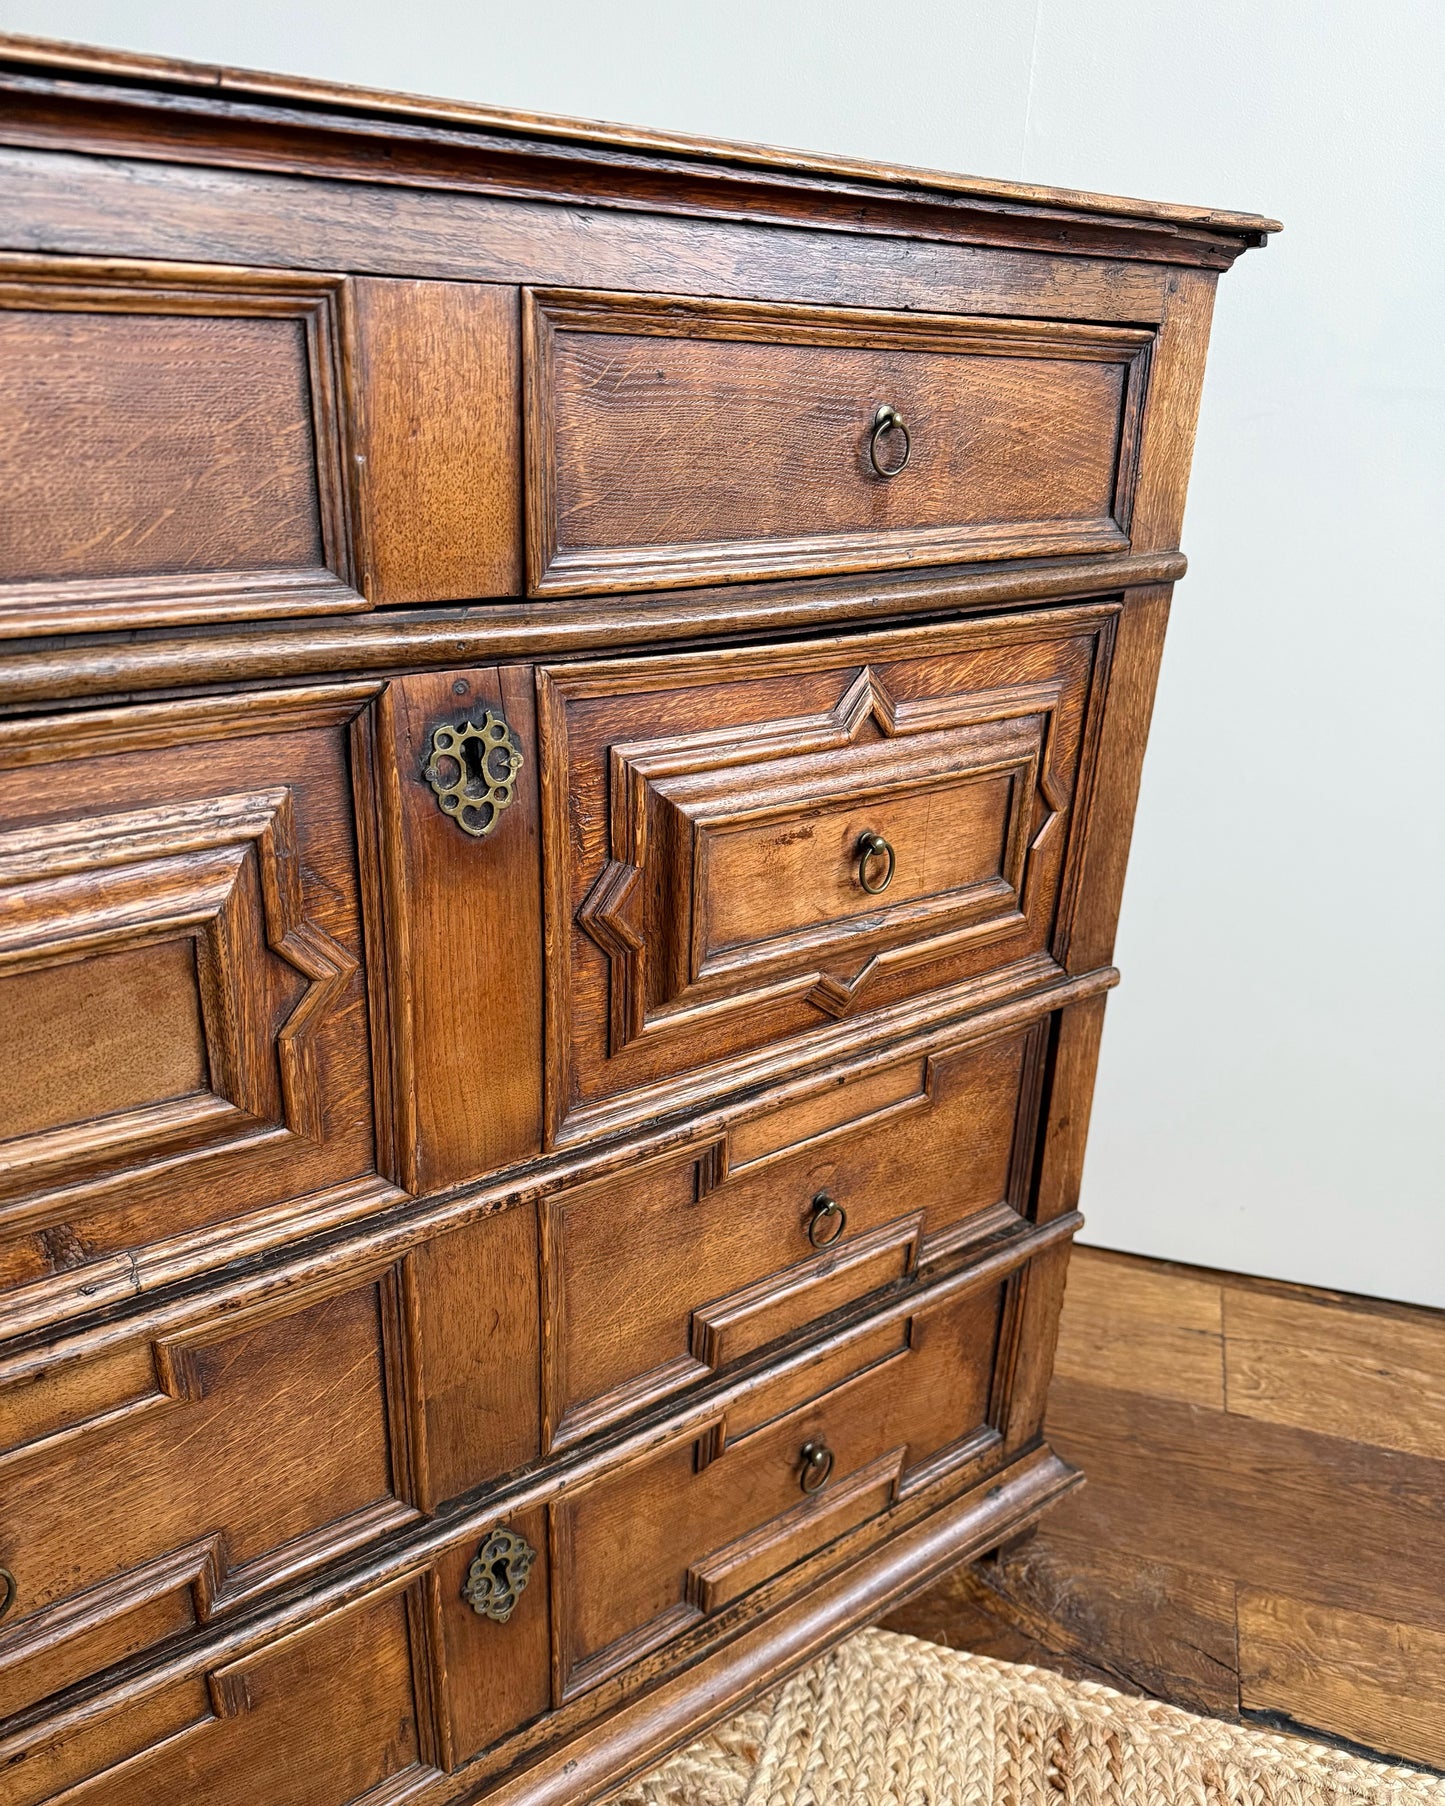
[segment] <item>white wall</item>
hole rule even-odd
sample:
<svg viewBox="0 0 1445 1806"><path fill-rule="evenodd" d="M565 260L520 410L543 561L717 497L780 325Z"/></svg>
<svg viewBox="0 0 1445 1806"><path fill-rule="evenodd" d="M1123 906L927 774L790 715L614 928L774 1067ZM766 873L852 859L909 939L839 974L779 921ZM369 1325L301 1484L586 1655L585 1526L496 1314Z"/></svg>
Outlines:
<svg viewBox="0 0 1445 1806"><path fill-rule="evenodd" d="M1422 0L730 0L710 7L645 0L314 0L199 7L190 0L0 0L0 28L439 94L1277 214L1287 232L1223 279L1185 542L1193 570L1177 596L1118 950L1126 981L1111 1005L1085 1192L1091 1238L1108 1246L1445 1305L1442 1007L1445 597L1437 570L1445 500L1445 219L1440 97L1445 88L1445 5Z"/></svg>

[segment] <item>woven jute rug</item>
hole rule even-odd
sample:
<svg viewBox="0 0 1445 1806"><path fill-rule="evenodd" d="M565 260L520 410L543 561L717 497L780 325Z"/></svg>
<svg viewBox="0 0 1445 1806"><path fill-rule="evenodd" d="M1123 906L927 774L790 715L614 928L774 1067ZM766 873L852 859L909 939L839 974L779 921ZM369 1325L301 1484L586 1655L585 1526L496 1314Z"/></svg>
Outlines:
<svg viewBox="0 0 1445 1806"><path fill-rule="evenodd" d="M880 1631L866 1631L612 1798L608 1806L1177 1806L1445 1806L1445 1779L1374 1763L1302 1740L1244 1729L1030 1667L1011 1665Z"/></svg>

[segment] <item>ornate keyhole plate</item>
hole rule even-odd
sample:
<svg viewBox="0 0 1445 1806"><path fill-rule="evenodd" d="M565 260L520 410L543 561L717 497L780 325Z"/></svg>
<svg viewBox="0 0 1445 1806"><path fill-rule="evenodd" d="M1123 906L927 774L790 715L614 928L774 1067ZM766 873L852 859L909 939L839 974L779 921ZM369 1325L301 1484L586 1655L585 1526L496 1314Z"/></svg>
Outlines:
<svg viewBox="0 0 1445 1806"><path fill-rule="evenodd" d="M481 723L439 724L433 731L431 749L422 774L436 795L440 807L470 836L482 838L493 830L503 810L514 800L516 774L523 762L522 746L506 721L488 709Z"/></svg>
<svg viewBox="0 0 1445 1806"><path fill-rule="evenodd" d="M478 1614L500 1623L508 1620L526 1586L536 1552L523 1537L503 1526L488 1533L469 1567L462 1595Z"/></svg>

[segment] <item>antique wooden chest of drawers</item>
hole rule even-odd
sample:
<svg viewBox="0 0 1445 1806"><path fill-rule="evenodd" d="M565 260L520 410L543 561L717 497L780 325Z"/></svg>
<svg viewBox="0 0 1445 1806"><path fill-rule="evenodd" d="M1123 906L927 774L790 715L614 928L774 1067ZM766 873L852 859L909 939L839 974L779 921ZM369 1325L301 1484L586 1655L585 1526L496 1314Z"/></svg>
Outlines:
<svg viewBox="0 0 1445 1806"><path fill-rule="evenodd" d="M684 141L9 40L0 47L0 1393L0 1777L15 1806L586 1800L948 1568L1016 1534L1075 1480L1040 1434L1134 802L1171 586L1215 279L1271 221Z"/></svg>

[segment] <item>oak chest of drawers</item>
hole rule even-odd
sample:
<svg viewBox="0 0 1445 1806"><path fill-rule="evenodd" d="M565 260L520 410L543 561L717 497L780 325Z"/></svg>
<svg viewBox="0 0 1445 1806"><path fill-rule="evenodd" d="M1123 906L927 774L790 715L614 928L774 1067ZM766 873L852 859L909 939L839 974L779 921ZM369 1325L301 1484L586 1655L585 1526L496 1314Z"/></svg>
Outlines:
<svg viewBox="0 0 1445 1806"><path fill-rule="evenodd" d="M724 147L12 41L0 46L0 1016L0 1775L14 1803L583 1801L961 1561L1015 1535L1075 1480L1040 1435L1134 801L1171 585L1215 278L1271 221Z"/></svg>

